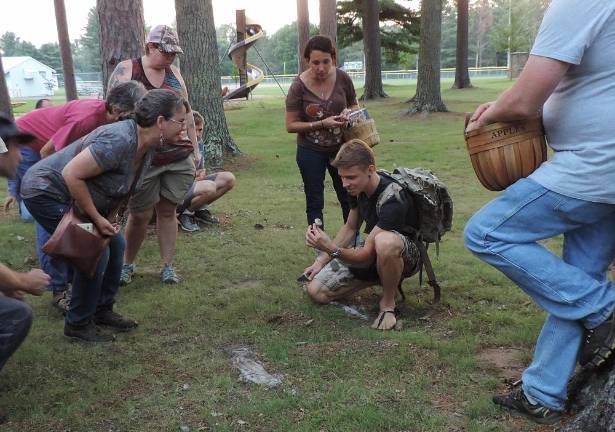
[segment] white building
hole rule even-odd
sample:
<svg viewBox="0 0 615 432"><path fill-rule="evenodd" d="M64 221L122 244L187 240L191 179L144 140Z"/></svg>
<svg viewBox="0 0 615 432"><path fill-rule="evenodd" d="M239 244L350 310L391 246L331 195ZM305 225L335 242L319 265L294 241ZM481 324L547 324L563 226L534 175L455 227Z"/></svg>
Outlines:
<svg viewBox="0 0 615 432"><path fill-rule="evenodd" d="M18 98L52 96L54 95L54 91L58 86L56 75L56 71L50 67L28 56L21 56L19 57L3 57L2 62L6 81L9 93L12 98Z"/></svg>

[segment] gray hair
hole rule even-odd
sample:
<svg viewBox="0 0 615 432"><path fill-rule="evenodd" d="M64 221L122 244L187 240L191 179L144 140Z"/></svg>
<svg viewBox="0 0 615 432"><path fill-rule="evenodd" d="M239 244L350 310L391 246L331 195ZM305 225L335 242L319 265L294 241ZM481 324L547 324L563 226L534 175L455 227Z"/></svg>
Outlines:
<svg viewBox="0 0 615 432"><path fill-rule="evenodd" d="M187 101L176 93L170 90L162 89L154 89L149 91L136 103L135 110L135 118L138 125L142 127L149 127L155 124L160 115L167 120L171 118L179 111L182 106L185 108L186 112L190 112L190 107Z"/></svg>
<svg viewBox="0 0 615 432"><path fill-rule="evenodd" d="M120 114L125 114L133 112L135 108L135 105L147 92L142 83L133 80L131 81L123 82L116 85L108 92L106 100L106 109L111 114L114 107Z"/></svg>

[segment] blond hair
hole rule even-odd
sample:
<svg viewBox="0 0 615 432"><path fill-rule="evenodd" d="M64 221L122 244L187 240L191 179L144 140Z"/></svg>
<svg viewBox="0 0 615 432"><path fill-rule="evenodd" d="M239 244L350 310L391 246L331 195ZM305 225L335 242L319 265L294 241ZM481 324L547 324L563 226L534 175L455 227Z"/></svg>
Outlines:
<svg viewBox="0 0 615 432"><path fill-rule="evenodd" d="M195 126L200 124L205 125L204 117L197 111L196 110L192 110Z"/></svg>
<svg viewBox="0 0 615 432"><path fill-rule="evenodd" d="M331 165L337 168L349 168L355 166L359 166L366 168L371 165L375 165L375 158L372 150L364 141L357 139L351 139L351 140L342 145Z"/></svg>

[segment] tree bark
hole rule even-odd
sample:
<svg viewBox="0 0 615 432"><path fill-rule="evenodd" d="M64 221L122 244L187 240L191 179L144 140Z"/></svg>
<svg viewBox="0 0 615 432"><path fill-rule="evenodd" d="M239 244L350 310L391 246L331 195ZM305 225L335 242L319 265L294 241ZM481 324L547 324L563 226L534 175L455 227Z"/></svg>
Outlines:
<svg viewBox="0 0 615 432"><path fill-rule="evenodd" d="M468 68L468 33L469 19L468 21L469 9L468 0L457 0L457 30L456 53L456 60L455 81L452 87L459 89L472 87L470 80Z"/></svg>
<svg viewBox="0 0 615 432"><path fill-rule="evenodd" d="M240 150L233 140L229 132L224 112L222 98L220 94L221 85L217 43L212 4L211 0L176 0L175 4L178 34L185 54L182 59L182 75L186 83L192 107L200 111L205 120L204 140L208 165L213 166L218 166L222 163L224 154L239 154Z"/></svg>
<svg viewBox="0 0 615 432"><path fill-rule="evenodd" d="M380 7L378 0L362 0L362 25L363 41L365 64L365 71L364 92L360 100L365 100L383 98L388 97L384 91L382 79L381 38L379 24Z"/></svg>
<svg viewBox="0 0 615 432"><path fill-rule="evenodd" d="M57 30L61 56L64 81L67 101L78 99L74 72L74 68L70 41L68 31L64 0L54 0Z"/></svg>
<svg viewBox="0 0 615 432"><path fill-rule="evenodd" d="M306 45L309 39L309 12L307 0L297 0L297 20L298 42L298 72L301 73L307 69L307 65L303 57L303 53Z"/></svg>
<svg viewBox="0 0 615 432"><path fill-rule="evenodd" d="M320 34L329 37L333 42L334 47L337 47L337 31L336 8L336 0L320 0L319 6L320 24Z"/></svg>
<svg viewBox="0 0 615 432"><path fill-rule="evenodd" d="M599 373L590 373L578 372L573 378L569 387L570 401L569 411L575 415L574 419L563 426L559 432L615 432L615 369L613 365L613 358Z"/></svg>
<svg viewBox="0 0 615 432"><path fill-rule="evenodd" d="M444 112L448 111L441 98L440 79L440 48L442 12L442 0L423 0L421 3L421 24L418 66L417 87L415 96L410 101L410 107L407 113L411 115L416 113L439 112Z"/></svg>
<svg viewBox="0 0 615 432"><path fill-rule="evenodd" d="M103 90L106 96L107 85L109 77L119 62L127 59L140 57L144 54L145 36L145 27L142 0L132 0L128 2L124 0L97 0L97 10L99 26L102 75Z"/></svg>
<svg viewBox="0 0 615 432"><path fill-rule="evenodd" d="M2 62L0 57L0 112L6 114L13 120L13 115L11 103L7 85L5 79L5 75Z"/></svg>

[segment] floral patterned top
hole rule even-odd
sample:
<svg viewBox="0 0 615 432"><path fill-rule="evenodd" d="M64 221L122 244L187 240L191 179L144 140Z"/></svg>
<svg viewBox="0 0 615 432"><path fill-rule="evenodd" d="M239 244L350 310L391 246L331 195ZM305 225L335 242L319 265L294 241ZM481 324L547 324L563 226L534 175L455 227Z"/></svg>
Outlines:
<svg viewBox="0 0 615 432"><path fill-rule="evenodd" d="M299 112L301 121L315 123L333 115L339 115L344 109L356 104L356 93L351 78L346 72L336 68L336 79L333 91L328 99L323 99L311 91L298 76L293 81L286 99L286 112ZM297 145L310 148L317 151L331 153L336 152L343 143L342 130L338 128L323 129L316 128L313 130L297 134Z"/></svg>

